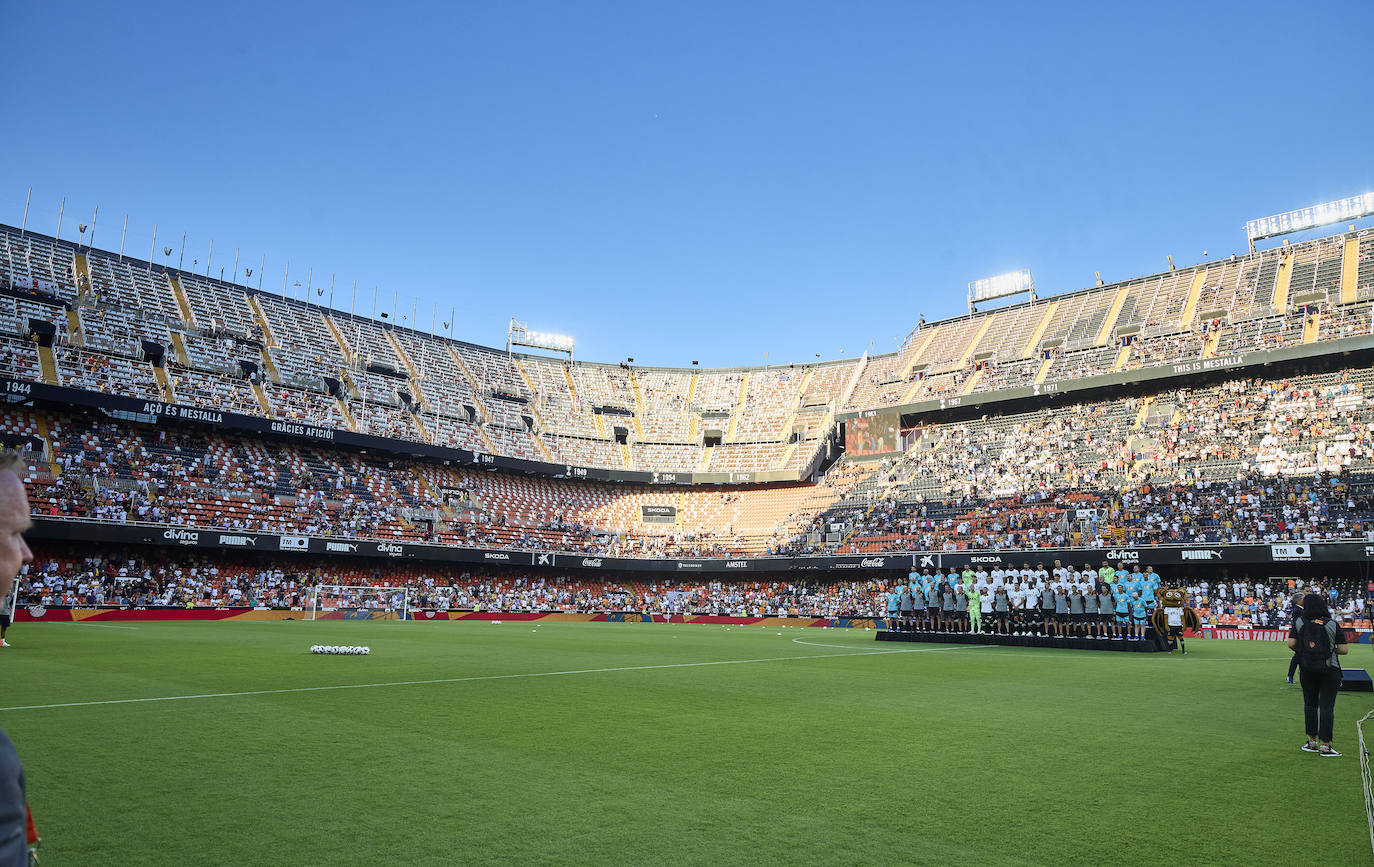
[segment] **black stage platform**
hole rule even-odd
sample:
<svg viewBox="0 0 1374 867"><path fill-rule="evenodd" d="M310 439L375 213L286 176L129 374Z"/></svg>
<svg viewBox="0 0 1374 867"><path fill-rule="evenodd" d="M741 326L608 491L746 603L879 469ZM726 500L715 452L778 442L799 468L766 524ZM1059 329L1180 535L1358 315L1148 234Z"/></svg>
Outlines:
<svg viewBox="0 0 1374 867"><path fill-rule="evenodd" d="M985 645L996 646L1130 652L1157 652L1166 651L1168 647L1161 647L1151 630L1143 640L1076 638L1056 638L1040 636L1023 636L980 633L898 632L879 630L876 634L876 641L894 641L918 643Z"/></svg>

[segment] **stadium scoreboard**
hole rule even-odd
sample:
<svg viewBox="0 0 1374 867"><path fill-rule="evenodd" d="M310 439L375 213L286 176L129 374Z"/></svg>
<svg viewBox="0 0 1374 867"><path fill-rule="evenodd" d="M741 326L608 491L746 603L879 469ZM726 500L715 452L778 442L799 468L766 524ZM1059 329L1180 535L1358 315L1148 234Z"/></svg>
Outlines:
<svg viewBox="0 0 1374 867"><path fill-rule="evenodd" d="M856 458L881 456L900 452L902 448L900 422L900 414L894 411L886 412L869 411L845 422L845 450L848 455Z"/></svg>
<svg viewBox="0 0 1374 867"><path fill-rule="evenodd" d="M1035 285L1030 269L1021 270L975 281L968 283L968 300L970 312L975 312L975 305L980 302L1029 292L1031 300L1035 300Z"/></svg>
<svg viewBox="0 0 1374 867"><path fill-rule="evenodd" d="M1347 220L1352 220L1374 215L1374 192L1248 221L1245 225L1248 240L1253 245L1254 241L1262 240Z"/></svg>

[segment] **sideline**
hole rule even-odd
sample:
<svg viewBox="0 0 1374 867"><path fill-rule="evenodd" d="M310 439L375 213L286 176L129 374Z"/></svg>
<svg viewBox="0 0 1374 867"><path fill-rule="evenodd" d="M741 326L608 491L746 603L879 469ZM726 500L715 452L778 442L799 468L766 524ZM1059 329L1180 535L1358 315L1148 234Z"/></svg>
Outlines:
<svg viewBox="0 0 1374 867"><path fill-rule="evenodd" d="M233 692L74 702L19 706L0 707L0 712L112 705L311 692L473 682L513 679L551 677L590 674L760 663L906 653L923 653L956 651L964 648L946 647L942 648L908 648L874 651L862 651L847 653L696 662L527 673L388 682L321 686Z"/></svg>

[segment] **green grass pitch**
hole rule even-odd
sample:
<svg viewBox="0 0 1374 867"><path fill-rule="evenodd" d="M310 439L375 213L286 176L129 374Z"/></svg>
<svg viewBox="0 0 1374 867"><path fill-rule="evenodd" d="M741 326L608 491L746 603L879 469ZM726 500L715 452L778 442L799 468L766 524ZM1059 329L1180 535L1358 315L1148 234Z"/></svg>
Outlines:
<svg viewBox="0 0 1374 867"><path fill-rule="evenodd" d="M1127 863L1368 863L1370 848L1355 747L1355 720L1374 705L1370 694L1342 694L1337 704L1337 760L1302 753L1301 693L1283 683L1287 652L1270 643L1195 641L1188 656L876 644L868 631L655 625L505 623L296 622L16 625L0 658L5 684L0 721L24 760L46 864L867 863L1088 864ZM369 657L312 657L311 643L371 645ZM1374 662L1369 647L1355 646L1348 667Z"/></svg>

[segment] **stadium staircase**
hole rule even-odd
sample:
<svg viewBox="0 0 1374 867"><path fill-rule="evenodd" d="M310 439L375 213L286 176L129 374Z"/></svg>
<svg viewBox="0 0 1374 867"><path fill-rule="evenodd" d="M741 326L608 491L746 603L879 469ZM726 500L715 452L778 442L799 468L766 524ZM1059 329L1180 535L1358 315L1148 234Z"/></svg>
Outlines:
<svg viewBox="0 0 1374 867"><path fill-rule="evenodd" d="M1179 320L1179 327L1186 330L1190 330L1200 296L1206 281L1207 268L1195 270L1190 286Z"/></svg>
<svg viewBox="0 0 1374 867"><path fill-rule="evenodd" d="M155 378L158 383L163 396L164 400L170 403L175 403L177 399L173 384L164 366L154 366L153 370Z"/></svg>
<svg viewBox="0 0 1374 867"><path fill-rule="evenodd" d="M975 350L987 332L995 317L991 315L983 315L980 324L972 338L967 344L956 365L956 369L962 369L968 366L974 355Z"/></svg>
<svg viewBox="0 0 1374 867"><path fill-rule="evenodd" d="M805 373L796 393L792 408L783 425L780 432L782 437L789 440L798 414L798 406L803 400L814 374L814 369L808 369ZM775 468L785 467L796 450L796 442L788 444L780 461L776 463Z"/></svg>
<svg viewBox="0 0 1374 867"><path fill-rule="evenodd" d="M1118 352L1112 368L1113 372L1117 372L1123 370L1128 360L1131 353L1131 344L1127 344L1122 346Z"/></svg>
<svg viewBox="0 0 1374 867"><path fill-rule="evenodd" d="M1205 336L1200 358L1205 359L1216 357L1218 347L1220 343L1221 333L1221 329L1211 329Z"/></svg>
<svg viewBox="0 0 1374 867"><path fill-rule="evenodd" d="M423 411L433 412L422 389L421 379L418 370L402 345L389 328L384 331L397 357L401 361L409 375L409 383L413 396ZM425 442L429 440L427 433L416 415L417 424L425 438Z"/></svg>
<svg viewBox="0 0 1374 867"><path fill-rule="evenodd" d="M532 400L527 406L530 412L535 428L532 438L536 446L547 461L557 464L543 439L542 433L545 429L543 419L536 406L536 401ZM536 391L533 382L523 364L519 358L513 358L517 370L531 395L535 395ZM636 417L636 430L639 431L639 422Z"/></svg>
<svg viewBox="0 0 1374 867"><path fill-rule="evenodd" d="M628 470L634 470L638 468L635 465L629 445L625 443L619 443L619 451L624 468Z"/></svg>
<svg viewBox="0 0 1374 867"><path fill-rule="evenodd" d="M748 385L750 374L747 370L741 378L736 401L731 412L729 424L723 442L732 443L736 441L737 422L746 407Z"/></svg>
<svg viewBox="0 0 1374 867"><path fill-rule="evenodd" d="M54 448L50 431L44 413L34 413L35 426L38 434L44 443L48 460L49 474L54 480L61 475L61 469L56 460L56 453Z"/></svg>
<svg viewBox="0 0 1374 867"><path fill-rule="evenodd" d="M348 430L355 432L358 430L356 421L348 407L346 399L340 398L335 398L339 410L344 420Z"/></svg>
<svg viewBox="0 0 1374 867"><path fill-rule="evenodd" d="M76 310L71 310L66 312L66 316L68 324L68 344L75 346L85 346L85 338L79 314Z"/></svg>
<svg viewBox="0 0 1374 867"><path fill-rule="evenodd" d="M635 400L635 414L633 418L633 425L637 442L642 442L644 438L644 433L641 419L645 412L642 394L639 382L632 368L628 373L628 377L631 384Z"/></svg>
<svg viewBox="0 0 1374 867"><path fill-rule="evenodd" d="M1059 301L1053 299L1046 307L1043 315L1021 352L1019 358L1033 358L1037 353L1041 341L1059 305ZM1035 381L1039 382L1043 380L1043 376Z"/></svg>
<svg viewBox="0 0 1374 867"><path fill-rule="evenodd" d="M1359 256L1359 238L1351 236L1345 240L1343 254L1340 299L1340 304L1350 304L1357 300Z"/></svg>
<svg viewBox="0 0 1374 867"><path fill-rule="evenodd" d="M1317 340L1320 333L1321 312L1317 311L1309 314L1304 317L1302 344L1308 344Z"/></svg>
<svg viewBox="0 0 1374 867"><path fill-rule="evenodd" d="M977 387L983 376L984 371L981 367L973 373L960 391L959 395L968 395Z"/></svg>
<svg viewBox="0 0 1374 867"><path fill-rule="evenodd" d="M459 353L454 350L452 346L446 344L445 347L453 361L466 378L472 392L474 405L484 423L490 423L490 417L480 396L481 390L475 377ZM490 444L490 440L479 427L479 431L482 435L485 442ZM521 366L521 371L528 386L529 378Z"/></svg>
<svg viewBox="0 0 1374 867"><path fill-rule="evenodd" d="M855 365L854 371L852 372L838 401L835 405L837 407L844 407L848 405L854 391L861 379L863 369L866 363L867 353L865 352Z"/></svg>
<svg viewBox="0 0 1374 867"><path fill-rule="evenodd" d="M910 377L915 366L933 339L937 329L929 326L922 337L918 337L918 341L914 348L902 367L901 378L906 379ZM863 358L867 360L867 352Z"/></svg>
<svg viewBox="0 0 1374 867"><path fill-rule="evenodd" d="M695 471L702 473L709 471L711 461L713 452L713 448L703 448L701 458Z"/></svg>
<svg viewBox="0 0 1374 867"><path fill-rule="evenodd" d="M270 402L265 391L259 382L255 381L251 383L254 394L260 407L265 415L269 418L274 417Z"/></svg>
<svg viewBox="0 0 1374 867"><path fill-rule="evenodd" d="M265 346L260 353L264 371L265 371L269 380L275 383L280 383L281 379L279 371L268 349Z"/></svg>
<svg viewBox="0 0 1374 867"><path fill-rule="evenodd" d="M1123 284L1119 289L1097 335L1095 345L1101 347L1107 346L1111 338L1113 330L1130 289L1127 285Z"/></svg>
<svg viewBox="0 0 1374 867"><path fill-rule="evenodd" d="M569 365L560 365L567 385L573 407L578 404L579 398L577 390L571 374Z"/></svg>
<svg viewBox="0 0 1374 867"><path fill-rule="evenodd" d="M38 346L38 352L41 374L44 382L50 385L59 385L58 373L52 348L48 346Z"/></svg>
<svg viewBox="0 0 1374 867"><path fill-rule="evenodd" d="M693 406L694 395L698 385L698 373L694 370L690 377L686 402L686 405L690 414L689 421L689 432L688 439L692 442L697 442L697 439L700 434L700 418L698 414L690 411Z"/></svg>
<svg viewBox="0 0 1374 867"><path fill-rule="evenodd" d="M171 271L167 271L166 276L173 295L176 301L183 320L189 327L197 327L195 317L187 295L179 280L179 276Z"/></svg>
<svg viewBox="0 0 1374 867"><path fill-rule="evenodd" d="M73 268L79 299L84 299L90 292L91 286L89 266L86 257L80 253L73 253Z"/></svg>
<svg viewBox="0 0 1374 867"><path fill-rule="evenodd" d="M355 357L341 331L331 317L327 315L321 314L322 319L341 350L344 359L350 363L354 360Z"/></svg>
<svg viewBox="0 0 1374 867"><path fill-rule="evenodd" d="M190 359L187 351L184 337L182 333L177 331L171 331L170 333L173 355L178 364L184 367L190 367Z"/></svg>
<svg viewBox="0 0 1374 867"><path fill-rule="evenodd" d="M267 347L280 347L266 315L255 296L247 295L247 301L255 322L259 325L263 332ZM278 377L274 377L274 381L279 381ZM264 355L268 354L264 350Z"/></svg>
<svg viewBox="0 0 1374 867"><path fill-rule="evenodd" d="M1293 256L1292 252L1285 252L1280 262L1272 300L1274 310L1283 312L1287 310L1289 290L1293 268Z"/></svg>
<svg viewBox="0 0 1374 867"><path fill-rule="evenodd" d="M1045 380L1054 362L1053 358L1048 357L1043 359L1032 382L1036 385L1042 384Z"/></svg>

